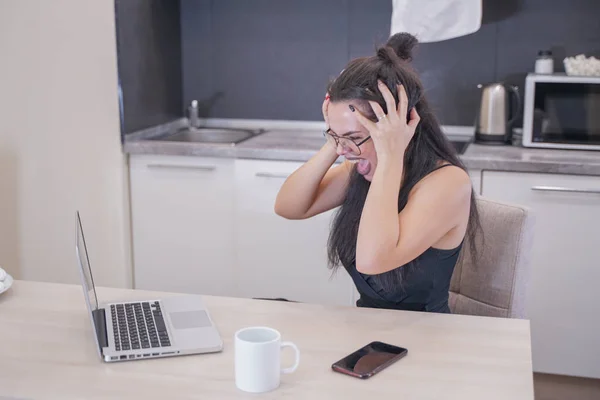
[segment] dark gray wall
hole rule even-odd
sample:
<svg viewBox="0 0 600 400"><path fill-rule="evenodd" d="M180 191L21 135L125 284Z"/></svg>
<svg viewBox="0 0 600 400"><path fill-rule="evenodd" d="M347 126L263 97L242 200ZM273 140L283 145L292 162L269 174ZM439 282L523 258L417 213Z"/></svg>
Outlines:
<svg viewBox="0 0 600 400"><path fill-rule="evenodd" d="M122 134L170 121L182 115L181 38L179 1L175 0L116 0L115 5L119 79L122 91Z"/></svg>
<svg viewBox="0 0 600 400"><path fill-rule="evenodd" d="M384 43L389 33L392 8L390 0L181 0L181 34L184 106L194 99L200 100L204 116L220 118L247 118L321 120L320 107L327 82L338 73L351 58L371 55L375 45ZM422 44L416 50L414 64L421 74L430 101L437 111L441 123L451 125L473 125L479 97L477 84L501 80L522 87L526 73L532 71L538 49L554 49L557 69L562 71L562 59L567 55L582 53L599 56L600 52L600 31L597 27L600 4L599 0L484 0L483 23L479 31L471 35L443 42Z"/></svg>

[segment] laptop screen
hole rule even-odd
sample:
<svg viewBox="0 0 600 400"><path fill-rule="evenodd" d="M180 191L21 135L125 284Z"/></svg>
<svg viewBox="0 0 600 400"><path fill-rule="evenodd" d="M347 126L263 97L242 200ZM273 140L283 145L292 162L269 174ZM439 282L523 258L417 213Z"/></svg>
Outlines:
<svg viewBox="0 0 600 400"><path fill-rule="evenodd" d="M102 347L106 345L106 332L102 330L103 325L104 314L99 312L98 307L98 303L87 251L79 212L77 212L77 234L76 251L80 268L82 284L87 307L92 325L95 332L94 336L97 346L98 355L102 358Z"/></svg>
<svg viewBox="0 0 600 400"><path fill-rule="evenodd" d="M77 254L82 272L82 283L84 286L84 291L92 311L98 310L98 302L95 289L86 246L84 237L79 213L77 213Z"/></svg>

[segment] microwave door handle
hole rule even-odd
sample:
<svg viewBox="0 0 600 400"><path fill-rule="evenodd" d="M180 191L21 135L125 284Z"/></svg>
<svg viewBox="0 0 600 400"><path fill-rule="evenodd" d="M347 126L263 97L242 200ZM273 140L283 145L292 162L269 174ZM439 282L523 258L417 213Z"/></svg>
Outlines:
<svg viewBox="0 0 600 400"><path fill-rule="evenodd" d="M510 126L514 123L519 116L520 115L521 105L521 97L519 93L518 88L517 86L509 85L507 85L510 94L513 95L515 99L514 104L515 104L514 111L511 106L511 114L512 118L506 123ZM512 106L513 102L511 102Z"/></svg>

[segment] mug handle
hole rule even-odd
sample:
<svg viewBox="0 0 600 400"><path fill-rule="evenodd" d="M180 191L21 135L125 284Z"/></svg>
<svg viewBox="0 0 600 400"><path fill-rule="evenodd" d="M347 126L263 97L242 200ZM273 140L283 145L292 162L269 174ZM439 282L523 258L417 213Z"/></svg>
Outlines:
<svg viewBox="0 0 600 400"><path fill-rule="evenodd" d="M285 347L290 347L294 349L295 353L295 360L294 365L288 368L284 368L280 371L284 374L294 373L293 372L298 368L300 359L300 353L298 348L294 343L290 342L282 342L281 345L281 350Z"/></svg>

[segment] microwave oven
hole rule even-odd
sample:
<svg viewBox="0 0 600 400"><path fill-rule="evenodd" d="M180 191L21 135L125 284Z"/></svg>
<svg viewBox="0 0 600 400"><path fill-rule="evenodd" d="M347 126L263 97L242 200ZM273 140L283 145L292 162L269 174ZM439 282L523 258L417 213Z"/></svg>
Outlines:
<svg viewBox="0 0 600 400"><path fill-rule="evenodd" d="M525 83L522 142L524 147L590 150L600 150L600 77L594 76L571 76L564 74L528 74Z"/></svg>

